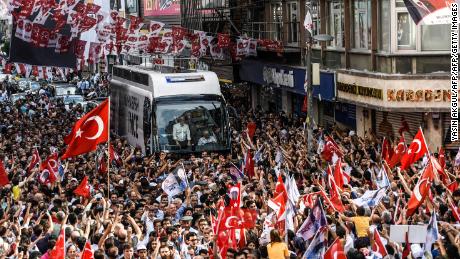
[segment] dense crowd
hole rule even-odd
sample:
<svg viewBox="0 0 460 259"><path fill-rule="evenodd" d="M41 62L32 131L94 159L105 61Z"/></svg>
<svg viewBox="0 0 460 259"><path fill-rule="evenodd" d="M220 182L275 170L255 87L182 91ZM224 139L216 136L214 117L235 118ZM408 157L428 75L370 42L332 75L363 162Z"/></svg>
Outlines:
<svg viewBox="0 0 460 259"><path fill-rule="evenodd" d="M232 129L232 154L204 152L179 159L167 153L143 155L140 149L131 147L125 139L111 136L111 144L120 158L111 164L109 178L100 161L107 147L102 145L97 153L91 153L60 162L60 169L55 182L51 183L44 179L38 166L30 170L27 169L36 147L43 161L54 152L63 153L66 147L63 140L73 125L83 114L83 109L78 105L69 109L46 94L38 93L12 103L5 97L0 104L0 157L8 174L9 184L0 188L0 258L50 258L49 253L55 247L61 228L65 234L65 258L78 258L85 252L85 244L89 242L95 258L220 258L300 258L311 248L314 237L305 241L298 231L317 205L321 205L327 220L325 234L327 247L338 239L347 258L378 258L373 232L378 231L387 253L386 258L459 258L460 234L455 215L460 199L458 184L451 191L439 180L432 184L430 196L411 217L406 217L406 205L425 162L421 159L405 171L394 167L388 175L390 185L385 189L386 195L374 206L357 206L354 201L368 191L377 189L375 176L386 165L381 157L382 139L371 133L364 138L336 127L315 127L313 149L308 151L304 119L280 113L265 112L259 107L253 110L238 106L241 125ZM222 206L229 206L233 198L229 190L240 182L241 207L258 211L253 228L240 229L235 242L223 251L216 226ZM319 195L309 201L310 194L320 192L331 193L327 162L321 154L321 143L325 136L331 136L340 148L343 168L351 176L339 194L344 210L340 212L334 209L326 198ZM428 249L425 242L408 244L390 241L390 225L428 225L433 211L437 217L440 238ZM299 198L293 208L292 223L289 228L284 227L274 215L269 201L274 198L280 181L287 183L292 178L299 192ZM180 166L185 170L188 185L183 192L173 197L167 196L161 184L169 174L177 171ZM459 182L459 168L451 155L447 152L445 169L452 182ZM89 180L91 196L87 199L76 195L74 191L86 175ZM235 177L231 170L244 166L243 177ZM254 160L253 169L248 167L248 155ZM87 90L85 80L78 85L83 91ZM107 83L97 79L97 85Z"/></svg>

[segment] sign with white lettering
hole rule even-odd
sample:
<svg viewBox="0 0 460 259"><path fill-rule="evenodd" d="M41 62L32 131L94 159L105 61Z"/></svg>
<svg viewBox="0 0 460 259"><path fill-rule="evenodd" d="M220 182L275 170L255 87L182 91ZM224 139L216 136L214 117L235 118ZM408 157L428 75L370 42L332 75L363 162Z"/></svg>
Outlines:
<svg viewBox="0 0 460 259"><path fill-rule="evenodd" d="M280 86L284 86L292 88L294 88L294 71L292 70L276 69L278 68L272 67L264 66L263 71L263 79L266 84L273 84L279 87Z"/></svg>

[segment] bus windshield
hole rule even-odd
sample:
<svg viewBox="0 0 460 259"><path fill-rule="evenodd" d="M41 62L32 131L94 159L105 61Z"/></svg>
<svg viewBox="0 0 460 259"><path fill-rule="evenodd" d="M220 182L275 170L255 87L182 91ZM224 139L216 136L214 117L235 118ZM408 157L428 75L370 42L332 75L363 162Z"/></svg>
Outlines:
<svg viewBox="0 0 460 259"><path fill-rule="evenodd" d="M182 151L205 151L222 150L228 148L228 138L225 108L221 102L216 100L201 100L193 101L174 102L158 102L156 106L156 119L159 145L161 150Z"/></svg>

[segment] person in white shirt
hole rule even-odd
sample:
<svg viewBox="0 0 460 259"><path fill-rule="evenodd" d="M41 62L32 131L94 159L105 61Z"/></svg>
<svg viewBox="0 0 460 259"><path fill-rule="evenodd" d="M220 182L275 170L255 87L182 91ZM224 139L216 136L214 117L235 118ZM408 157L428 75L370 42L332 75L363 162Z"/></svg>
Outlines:
<svg viewBox="0 0 460 259"><path fill-rule="evenodd" d="M210 135L208 130L204 130L206 131L203 131L203 137L200 138L198 142L198 146L202 146L207 144L216 143L217 143L217 141L214 135Z"/></svg>
<svg viewBox="0 0 460 259"><path fill-rule="evenodd" d="M191 145L191 141L189 125L185 124L185 121L183 117L180 117L178 120L179 122L173 125L173 139L176 143L178 145L182 148L186 148Z"/></svg>

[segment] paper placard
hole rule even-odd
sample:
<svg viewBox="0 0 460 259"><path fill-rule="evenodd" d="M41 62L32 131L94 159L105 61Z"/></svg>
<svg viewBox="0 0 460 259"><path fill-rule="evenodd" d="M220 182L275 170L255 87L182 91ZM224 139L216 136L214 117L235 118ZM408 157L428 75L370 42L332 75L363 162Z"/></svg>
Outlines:
<svg viewBox="0 0 460 259"><path fill-rule="evenodd" d="M407 231L408 233L408 238L410 243L425 243L427 234L427 226L425 225L391 225L390 228L390 240L394 242L403 243L405 243L405 235Z"/></svg>

